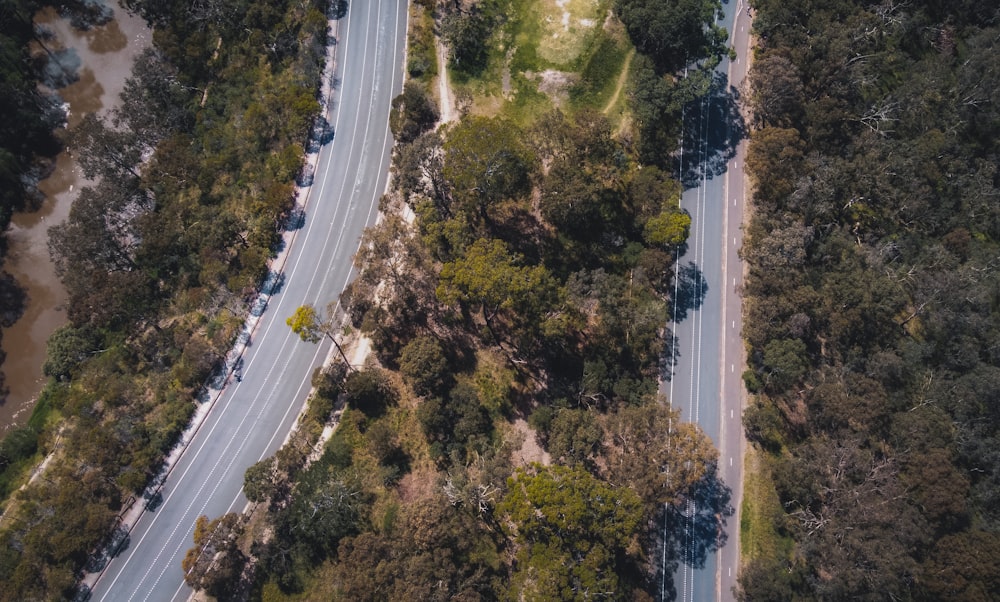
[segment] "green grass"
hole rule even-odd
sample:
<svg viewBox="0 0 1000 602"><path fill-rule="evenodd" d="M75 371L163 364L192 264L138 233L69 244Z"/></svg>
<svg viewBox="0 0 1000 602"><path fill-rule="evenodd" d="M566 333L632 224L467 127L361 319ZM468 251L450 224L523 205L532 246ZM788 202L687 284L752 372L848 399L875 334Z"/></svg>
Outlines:
<svg viewBox="0 0 1000 602"><path fill-rule="evenodd" d="M528 3L527 22L531 24L528 41L536 46L537 55L549 65L574 71L578 69L578 60L591 47L594 36L600 34L608 2L604 0L569 0L561 7L557 5L555 0L535 0Z"/></svg>
<svg viewBox="0 0 1000 602"><path fill-rule="evenodd" d="M557 105L555 100L539 90L542 71L553 70L575 74L578 81L564 90L562 109L570 113L586 108L600 110L614 99L622 72L632 48L622 27L613 20L609 27L604 23L610 0L569 0L562 8L553 0L507 0L503 13L505 17L492 38L487 67L475 76L459 73L452 73L452 84L456 92L472 96L472 113L503 116L524 127ZM509 94L504 95L503 85L504 75L509 68Z"/></svg>
<svg viewBox="0 0 1000 602"><path fill-rule="evenodd" d="M744 487L740 521L740 546L743 563L756 558L771 557L786 557L790 554L793 543L791 539L781 534L779 530L779 522L784 514L783 510L771 479L770 469L765 453L751 447L747 452L744 464Z"/></svg>
<svg viewBox="0 0 1000 602"><path fill-rule="evenodd" d="M627 45L606 35L601 35L580 72L580 80L570 91L571 104L575 108L590 108L599 109L608 103L616 91L619 76L626 63L630 50Z"/></svg>
<svg viewBox="0 0 1000 602"><path fill-rule="evenodd" d="M31 471L45 456L42 448L43 432L58 422L60 415L56 407L61 404L60 397L64 396L65 389L51 382L42 391L27 424L23 427L9 431L0 442L0 456L3 463L0 467L0 503L6 500L15 490L28 481Z"/></svg>
<svg viewBox="0 0 1000 602"><path fill-rule="evenodd" d="M433 15L419 3L412 3L410 9L410 21L408 43L407 70L410 77L426 84L430 83L437 74L438 69L435 44Z"/></svg>

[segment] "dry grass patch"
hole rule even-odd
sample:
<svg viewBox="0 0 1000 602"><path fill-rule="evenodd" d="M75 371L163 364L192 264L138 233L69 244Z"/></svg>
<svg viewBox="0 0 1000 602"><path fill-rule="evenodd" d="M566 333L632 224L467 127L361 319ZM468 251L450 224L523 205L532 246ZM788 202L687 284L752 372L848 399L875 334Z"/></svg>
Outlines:
<svg viewBox="0 0 1000 602"><path fill-rule="evenodd" d="M538 57L555 64L564 65L575 60L586 48L589 36L602 21L603 9L599 0L542 0L536 4L534 9L542 26L542 35L538 41Z"/></svg>

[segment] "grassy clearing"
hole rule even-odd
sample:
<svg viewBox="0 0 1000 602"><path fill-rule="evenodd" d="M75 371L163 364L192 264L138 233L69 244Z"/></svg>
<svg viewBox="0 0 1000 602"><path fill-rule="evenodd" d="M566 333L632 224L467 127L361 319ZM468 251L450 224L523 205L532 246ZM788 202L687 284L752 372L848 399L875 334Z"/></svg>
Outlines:
<svg viewBox="0 0 1000 602"><path fill-rule="evenodd" d="M624 81L630 61L631 49L629 45L608 35L603 35L590 54L589 59L582 67L580 80L570 91L570 98L574 108L585 108L602 109L615 98Z"/></svg>
<svg viewBox="0 0 1000 602"><path fill-rule="evenodd" d="M782 535L778 529L783 512L772 482L766 455L750 446L746 454L744 464L744 490L740 521L740 539L741 553L744 562L760 557L782 557L790 554L793 543L791 539Z"/></svg>
<svg viewBox="0 0 1000 602"><path fill-rule="evenodd" d="M501 115L521 125L529 124L540 115L556 107L571 113L583 109L603 110L609 103L620 106L622 76L628 67L628 59L633 49L620 23L607 17L611 0L508 0L503 24L496 33L489 52L488 66L478 77L452 79L456 93L470 99L470 111L476 114ZM623 113L607 112L613 123L620 121Z"/></svg>
<svg viewBox="0 0 1000 602"><path fill-rule="evenodd" d="M602 8L606 3L593 0L564 0L561 7L556 0L543 0L539 5L546 13L544 19L546 34L539 42L539 54L545 59L557 64L570 64L588 48L588 40L595 31L599 31L605 12Z"/></svg>
<svg viewBox="0 0 1000 602"><path fill-rule="evenodd" d="M429 84L437 74L437 64L434 31L434 22L432 14L423 6L415 2L410 4L407 57L407 70L410 78Z"/></svg>

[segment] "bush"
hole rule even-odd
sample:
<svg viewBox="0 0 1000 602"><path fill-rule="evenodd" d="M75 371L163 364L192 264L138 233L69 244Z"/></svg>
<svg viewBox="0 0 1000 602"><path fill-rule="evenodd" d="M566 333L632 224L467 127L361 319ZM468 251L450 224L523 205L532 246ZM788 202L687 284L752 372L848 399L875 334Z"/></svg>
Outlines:
<svg viewBox="0 0 1000 602"><path fill-rule="evenodd" d="M348 402L352 407L371 419L381 416L390 405L394 405L397 401L396 394L384 373L378 369L368 369L370 370L352 372L345 381L345 390Z"/></svg>
<svg viewBox="0 0 1000 602"><path fill-rule="evenodd" d="M431 336L422 335L415 338L403 348L400 358L400 370L405 380L418 395L425 396L444 393L451 379L450 367L439 342Z"/></svg>

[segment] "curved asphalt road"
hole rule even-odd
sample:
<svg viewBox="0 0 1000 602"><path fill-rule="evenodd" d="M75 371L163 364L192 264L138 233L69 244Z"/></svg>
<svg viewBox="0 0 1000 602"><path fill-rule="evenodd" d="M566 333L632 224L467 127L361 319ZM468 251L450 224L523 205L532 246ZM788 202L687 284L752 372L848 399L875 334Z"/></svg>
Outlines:
<svg viewBox="0 0 1000 602"><path fill-rule="evenodd" d="M353 3L339 22L334 100L326 115L335 130L335 139L320 150L314 181L305 198L306 222L290 241L283 289L272 295L244 357L243 382L232 383L218 400L165 482L162 506L144 514L130 534L130 546L112 561L93 589L92 600L113 601L179 600L188 598L192 591L183 583L181 560L193 543L193 526L198 515L217 517L231 511L241 511L246 502L241 491L244 469L276 451L289 431L308 393L313 369L322 363L329 349L329 342L318 345L303 343L283 322L300 304L312 303L321 308L337 297L351 277L352 258L364 228L375 222L378 200L386 186L392 140L387 126L391 99L401 91L407 14L407 0L375 0Z"/></svg>
<svg viewBox="0 0 1000 602"><path fill-rule="evenodd" d="M720 128L731 128L717 110L700 111L695 123L687 124L698 135L684 139L688 147L685 157L697 156L699 177L696 185L686 187L680 204L693 216L687 252L678 261L681 270L693 266L700 272L706 291L700 303L674 324L673 332L677 339L677 357L671 381L664 386L674 407L681 409L683 418L698 423L711 438L719 451L718 477L731 491L734 514L726 518L724 547L704 558L704 565L688 550L682 550L681 563L673 578L678 600L685 602L735 599L733 592L739 568L739 510L742 498L743 432L741 421L744 393L742 381L743 356L741 299L739 293L743 273L738 251L742 243L742 221L745 198L743 165L746 143L740 142L721 174L712 175L705 162L713 157L710 139ZM727 77L728 85L739 89L746 74L749 51L750 18L745 0L730 0L723 4L724 16L719 23L730 32L729 44L737 51L736 61L724 59L716 70Z"/></svg>

